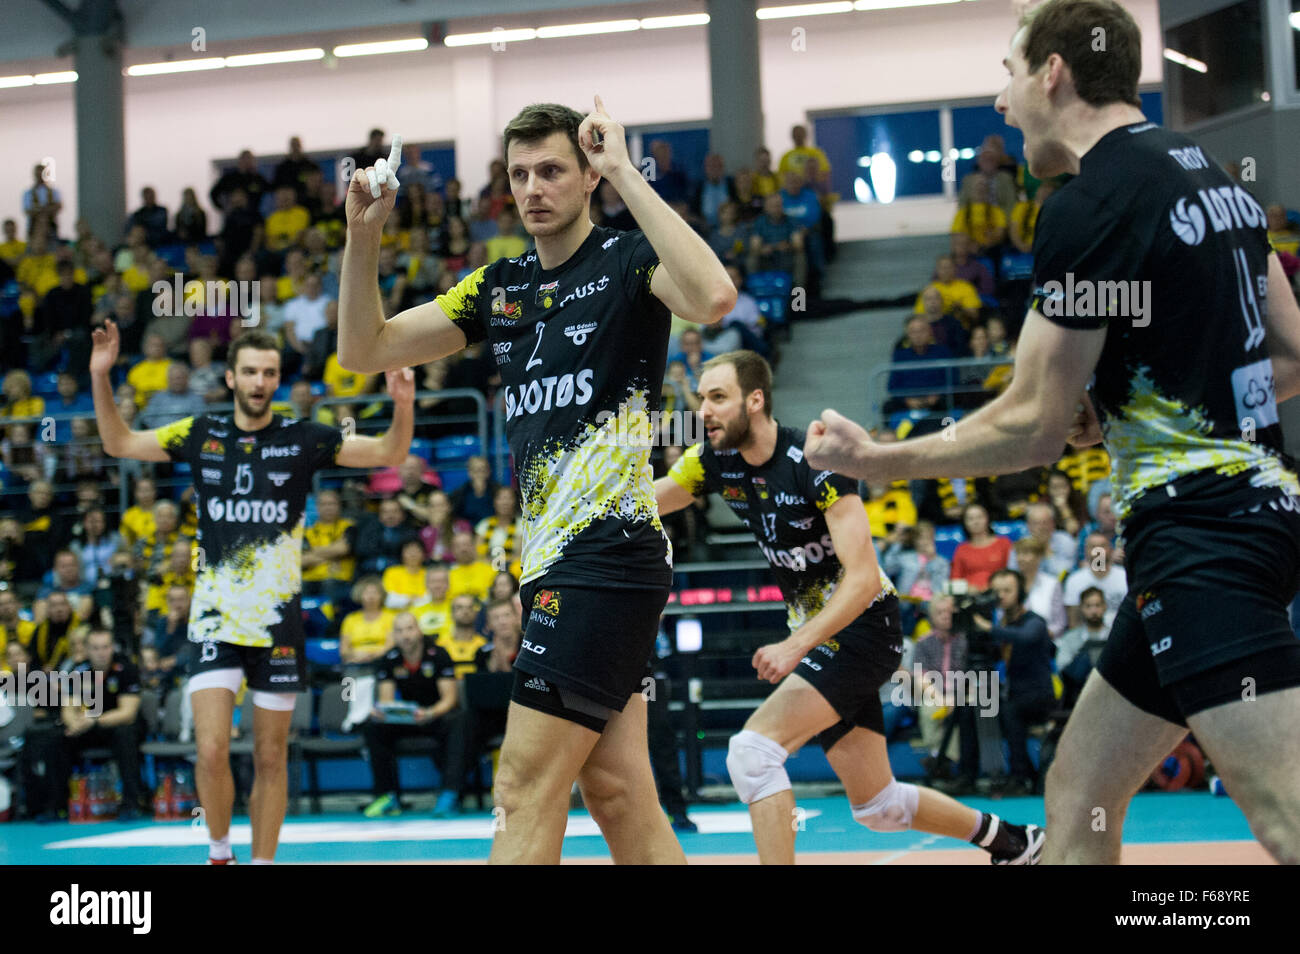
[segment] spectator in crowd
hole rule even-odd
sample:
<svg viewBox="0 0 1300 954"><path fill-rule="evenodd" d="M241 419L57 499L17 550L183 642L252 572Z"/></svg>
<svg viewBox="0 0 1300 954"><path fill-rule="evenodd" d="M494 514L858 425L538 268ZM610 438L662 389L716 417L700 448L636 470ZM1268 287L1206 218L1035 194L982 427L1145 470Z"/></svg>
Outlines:
<svg viewBox="0 0 1300 954"><path fill-rule="evenodd" d="M137 666L125 654L117 652L110 631L93 627L87 639L87 661L80 664L73 672L103 677L102 690L96 678L96 694L83 690L81 696L64 702L61 715L66 737L53 754L57 757L52 767L55 793L67 792L70 765L88 748L111 748L121 778L123 800L118 815L120 821L139 818L141 789L139 754L142 725L139 715L140 691L140 675Z"/></svg>
<svg viewBox="0 0 1300 954"><path fill-rule="evenodd" d="M451 499L443 490L432 490L427 497L427 524L420 532L420 538L425 546L428 559L440 563L451 560L451 544L453 533L471 529L469 522L463 519L454 517Z"/></svg>
<svg viewBox="0 0 1300 954"><path fill-rule="evenodd" d="M336 299L326 296L324 308L324 325L316 330L309 341L302 365L302 373L311 381L322 380L328 369L336 378L342 375L350 375L352 382L371 380L370 376L353 374L345 371L337 362L338 340L338 303Z"/></svg>
<svg viewBox="0 0 1300 954"><path fill-rule="evenodd" d="M458 519L466 520L473 526L494 512L493 500L497 486L491 475L490 464L487 457L476 454L467 461L468 481L453 492L451 499L453 515Z"/></svg>
<svg viewBox="0 0 1300 954"><path fill-rule="evenodd" d="M0 579L10 585L18 587L24 592L34 591L44 571L43 552L28 543L23 523L12 517L0 518Z"/></svg>
<svg viewBox="0 0 1300 954"><path fill-rule="evenodd" d="M1025 602L1026 608L1038 614L1047 624L1049 635L1056 641L1065 631L1067 620L1060 578L1042 570L1046 549L1038 539L1028 535L1013 544L1013 555L1027 587Z"/></svg>
<svg viewBox="0 0 1300 954"><path fill-rule="evenodd" d="M807 168L807 162L809 158L816 160L819 179L829 180L831 168L824 151L807 143L808 131L806 126L799 124L791 128L792 147L783 154L778 166L778 173L783 174L793 171L803 174Z"/></svg>
<svg viewBox="0 0 1300 954"><path fill-rule="evenodd" d="M925 410L937 408L941 403L947 387L947 372L941 368L923 370L896 370L891 372L888 382L888 391L892 396L885 404L885 411L888 415L900 409ZM906 341L895 348L891 360L894 365L918 361L935 361L951 359L953 355L950 349L935 342L930 322L926 317L914 315L906 321ZM901 395L902 390L910 393Z"/></svg>
<svg viewBox="0 0 1300 954"><path fill-rule="evenodd" d="M275 208L265 219L265 247L272 253L282 253L291 246L298 244L302 233L311 225L311 218L307 209L298 202L296 189L291 186L284 186L274 189Z"/></svg>
<svg viewBox="0 0 1300 954"><path fill-rule="evenodd" d="M208 234L206 213L198 204L194 188L186 187L182 193L182 202L176 213L174 230L177 241L186 245L203 243L207 240Z"/></svg>
<svg viewBox="0 0 1300 954"><path fill-rule="evenodd" d="M928 754L921 762L930 776L948 777L950 765L957 762L959 740L957 732L948 732L948 744L940 751L946 726L945 717L955 703L955 686L957 678L966 671L967 651L967 636L954 631L954 599L948 595L935 595L929 602L930 631L916 643L913 663L933 688L928 690L926 684L913 686L913 698L918 700L917 719L923 745Z"/></svg>
<svg viewBox="0 0 1300 954"><path fill-rule="evenodd" d="M71 536L68 521L56 510L53 485L47 480L41 479L30 482L25 504L17 513L23 524L26 544L41 554L48 554L64 547Z"/></svg>
<svg viewBox="0 0 1300 954"><path fill-rule="evenodd" d="M220 209L229 214L230 208L228 201L236 191L243 192L250 208L255 210L260 207L262 196L271 190L271 185L257 170L256 161L251 151L246 149L238 155L236 168L225 170L210 190L209 197L214 207Z"/></svg>
<svg viewBox="0 0 1300 954"><path fill-rule="evenodd" d="M164 559L145 575L145 610L147 619L153 619L165 613L167 608L167 592L171 586L180 585L189 590L193 589L196 575L195 542L191 537L179 535L167 545Z"/></svg>
<svg viewBox="0 0 1300 954"><path fill-rule="evenodd" d="M224 383L225 363L213 359L213 346L210 340L203 338L192 338L189 343L189 358L188 385L190 393L205 403L222 403L229 399L229 392Z"/></svg>
<svg viewBox="0 0 1300 954"><path fill-rule="evenodd" d="M358 572L369 574L381 574L388 566L400 562L401 549L407 541L418 538L418 531L407 521L403 508L395 497L386 497L379 502L378 515L366 515L358 524L354 546Z"/></svg>
<svg viewBox="0 0 1300 954"><path fill-rule="evenodd" d="M59 368L80 369L87 367L89 362L90 330L93 307L89 285L78 282L74 262L65 259L57 263L58 285L48 291L36 309L36 324L40 330L32 359L37 370L51 370Z"/></svg>
<svg viewBox="0 0 1300 954"><path fill-rule="evenodd" d="M29 425L12 424L3 429L4 436L0 444L0 459L3 463L3 468L15 476L18 483L29 483L55 476L57 458L45 442L32 440L32 429Z"/></svg>
<svg viewBox="0 0 1300 954"><path fill-rule="evenodd" d="M497 234L485 241L487 261L491 262L501 258L514 258L522 256L529 246L529 241L520 224L517 213L512 206L505 206L497 216Z"/></svg>
<svg viewBox="0 0 1300 954"><path fill-rule="evenodd" d="M145 334L143 343L144 353L143 359L132 366L127 376L127 381L134 389L137 408L144 408L153 394L164 390L167 386L170 366L173 362L167 356L166 342L162 335L155 333Z"/></svg>
<svg viewBox="0 0 1300 954"><path fill-rule="evenodd" d="M75 671L77 667L89 659L88 647L90 626L80 626L69 634L68 652L58 667L58 671L69 673Z"/></svg>
<svg viewBox="0 0 1300 954"><path fill-rule="evenodd" d="M133 504L123 514L120 521L120 531L124 544L131 549L143 538L153 533L155 525L154 518L154 507L157 501L157 486L151 477L140 477L135 480L133 491Z"/></svg>
<svg viewBox="0 0 1300 954"><path fill-rule="evenodd" d="M1037 219L1044 203L1055 192L1055 186L1050 182L1041 182L1032 200L1024 199L1016 203L1010 214L1010 229L1009 236L1012 244L1018 252L1028 254L1032 251Z"/></svg>
<svg viewBox="0 0 1300 954"><path fill-rule="evenodd" d="M205 400L191 390L189 368L181 362L172 362L167 369L167 389L154 393L139 416L140 427L147 429L157 428L189 416L197 416L206 412Z"/></svg>
<svg viewBox="0 0 1300 954"><path fill-rule="evenodd" d="M519 515L517 494L513 486L499 486L495 492L493 499L494 513L480 522L475 526L476 543L479 554L494 566L508 565L519 561L522 550L522 542L517 521Z"/></svg>
<svg viewBox="0 0 1300 954"><path fill-rule="evenodd" d="M425 552L423 543L414 537L403 544L400 551L400 562L385 569L382 576L382 583L385 593L385 607L394 610L405 610L424 602L426 595L426 573L424 563Z"/></svg>
<svg viewBox="0 0 1300 954"><path fill-rule="evenodd" d="M87 511L83 520L84 533L80 539L70 545L81 566L83 581L93 587L110 574L112 557L123 545L120 534L116 531L108 532L105 511L96 505Z"/></svg>
<svg viewBox="0 0 1300 954"><path fill-rule="evenodd" d="M300 202L308 197L307 178L309 173L320 170L317 164L304 153L300 137L296 136L290 137L288 154L276 165L273 172L272 185L276 190L287 187L294 190L296 200Z"/></svg>
<svg viewBox="0 0 1300 954"><path fill-rule="evenodd" d="M412 608L421 631L431 639L436 640L451 632L453 625L450 591L450 576L449 567L444 563L438 562L428 566L425 576L425 592L420 603Z"/></svg>
<svg viewBox="0 0 1300 954"><path fill-rule="evenodd" d="M152 530L137 541L134 548L137 567L146 577L161 574L169 552L182 535L180 506L176 502L169 499L163 499L156 502L153 509L154 522Z"/></svg>
<svg viewBox="0 0 1300 954"><path fill-rule="evenodd" d="M695 188L691 201L691 213L702 219L712 230L720 225L720 209L725 204L736 201L737 196L733 178L726 174L724 158L720 154L711 153L704 158L704 179Z"/></svg>
<svg viewBox="0 0 1300 954"><path fill-rule="evenodd" d="M451 613L452 625L449 632L445 632L437 638L437 645L446 650L454 665L454 675L458 680L477 671L480 658L480 650L488 644L488 639L476 629L476 624L480 609L480 601L470 593L462 593L451 599Z"/></svg>
<svg viewBox="0 0 1300 954"><path fill-rule="evenodd" d="M1107 604L1104 592L1099 587L1088 587L1079 595L1080 623L1066 631L1056 643L1055 665L1063 683L1062 707L1071 709L1091 670L1095 666L1109 633L1110 626L1106 621Z"/></svg>
<svg viewBox="0 0 1300 954"><path fill-rule="evenodd" d="M965 580L972 591L987 591L993 573L1006 568L1012 552L1012 544L1009 538L992 533L988 511L982 504L970 503L963 509L961 521L967 539L955 549L950 573L953 580Z"/></svg>
<svg viewBox="0 0 1300 954"><path fill-rule="evenodd" d="M1095 496L1095 503L1092 509L1093 517L1080 531L1077 538L1078 546L1075 566L1082 566L1087 556L1087 537L1095 533L1099 533L1106 537L1111 546L1111 560L1116 563L1122 563L1122 554L1118 549L1119 532L1117 518L1112 505L1112 495L1107 489Z"/></svg>
<svg viewBox="0 0 1300 954"><path fill-rule="evenodd" d="M1103 533L1096 532L1086 537L1084 564L1066 578L1064 589L1064 600L1071 628L1078 626L1082 617L1080 606L1083 591L1091 587L1102 589L1107 605L1104 622L1107 627L1112 625L1119 608L1128 592L1126 570L1112 560L1111 540Z"/></svg>
<svg viewBox="0 0 1300 954"><path fill-rule="evenodd" d="M779 192L769 195L764 201L764 215L754 221L751 232L748 270L751 274L766 269L791 272L794 286L806 286L808 270L808 257L806 252L805 235L785 213L782 197Z"/></svg>
<svg viewBox="0 0 1300 954"><path fill-rule="evenodd" d="M1266 225L1269 241L1275 251L1287 253L1291 255L1300 255L1300 230L1288 217L1286 208L1280 204L1271 204L1266 209Z"/></svg>
<svg viewBox="0 0 1300 954"><path fill-rule="evenodd" d="M44 605L50 596L57 592L65 595L81 620L89 618L93 607L92 593L95 587L84 579L80 561L74 551L65 549L57 552L53 559L53 568L44 575L42 587L38 591L33 611L35 618L43 618L46 614Z"/></svg>
<svg viewBox="0 0 1300 954"><path fill-rule="evenodd" d="M67 595L57 590L50 593L43 602L43 612L37 612L37 607L33 608L35 630L27 646L33 658L33 664L44 670L55 670L68 651L70 635L82 622Z"/></svg>
<svg viewBox="0 0 1300 954"><path fill-rule="evenodd" d="M724 264L729 266L741 264L745 259L749 245L750 229L739 220L740 207L736 201L725 201L717 208L717 226L710 231L707 240L712 250Z"/></svg>
<svg viewBox="0 0 1300 954"><path fill-rule="evenodd" d="M955 259L949 255L942 255L937 258L933 280L927 288L937 288L942 296L944 313L953 315L966 327L970 326L978 316L981 306L979 294L974 285L957 275ZM924 309L919 295L914 310L919 313Z"/></svg>
<svg viewBox="0 0 1300 954"><path fill-rule="evenodd" d="M1009 218L1016 201L1016 185L1014 177L1001 167L1002 155L1000 151L985 144L978 153L976 159L976 169L963 177L959 192L959 203L963 208L976 204L986 204L1001 210L1005 219Z"/></svg>
<svg viewBox="0 0 1300 954"><path fill-rule="evenodd" d="M1073 536L1057 528L1054 509L1050 503L1039 501L1027 506L1025 513L1025 519L1030 535L1041 543L1045 551L1041 567L1044 572L1058 579L1075 568L1076 544ZM1008 568L1020 569L1013 552Z"/></svg>
<svg viewBox="0 0 1300 954"><path fill-rule="evenodd" d="M352 580L355 570L355 560L352 556L351 540L355 532L355 523L341 514L341 499L337 490L323 489L316 494L317 518L304 532L305 545L302 559L304 595L323 595L336 600L345 590L345 585Z"/></svg>
<svg viewBox="0 0 1300 954"><path fill-rule="evenodd" d="M930 328L930 334L936 344L946 348L955 356L965 356L968 349L968 335L961 322L951 312L945 311L943 293L937 285L933 283L924 289L918 297L919 314L924 317Z"/></svg>
<svg viewBox="0 0 1300 954"><path fill-rule="evenodd" d="M7 645L14 644L24 647L30 643L37 627L35 623L21 618L19 614L20 607L18 599L13 589L6 586L0 589L0 669L12 671L7 659Z"/></svg>
<svg viewBox="0 0 1300 954"><path fill-rule="evenodd" d="M192 655L192 645L188 639L188 626L192 589L183 585L170 585L166 592L166 612L146 621L141 640L142 661L147 652L151 657L146 667L161 675L157 687L161 690L164 699L169 691L177 687L185 675Z"/></svg>
<svg viewBox="0 0 1300 954"><path fill-rule="evenodd" d="M650 147L653 163L650 167L649 181L652 187L666 203L685 202L690 199L690 185L686 173L672 165L672 146L665 140L657 139L651 142Z"/></svg>
<svg viewBox="0 0 1300 954"><path fill-rule="evenodd" d="M995 289L993 276L988 267L973 257L973 241L966 232L953 232L950 237L950 249L956 277L970 283L980 296L993 296Z"/></svg>
<svg viewBox="0 0 1300 954"><path fill-rule="evenodd" d="M1017 571L1004 569L994 573L991 583L998 600L997 622L976 614L973 618L974 625L988 633L1002 649L1006 663L1005 689L1000 710L1000 722L1010 755L1008 793L1028 795L1037 789L1036 774L1027 752L1028 727L1046 720L1056 705L1052 676L1054 646L1044 620L1025 606L1026 589L1024 579Z"/></svg>
<svg viewBox="0 0 1300 954"><path fill-rule="evenodd" d="M229 192L217 245L220 259L220 272L230 275L236 262L246 254L261 255L265 234L265 226L258 207L256 198L251 198L245 188L235 188Z"/></svg>
<svg viewBox="0 0 1300 954"><path fill-rule="evenodd" d="M452 553L454 562L450 570L450 595L453 600L464 592L470 594L480 601L485 600L496 572L490 563L480 558L473 533L469 531L455 532L452 538Z"/></svg>
<svg viewBox="0 0 1300 954"><path fill-rule="evenodd" d="M145 240L150 248L157 248L168 243L172 239L168 228L169 214L167 208L157 203L154 187L146 186L141 191L142 205L128 217L124 231L129 233L134 226L141 226L145 231Z"/></svg>
<svg viewBox="0 0 1300 954"><path fill-rule="evenodd" d="M16 265L26 252L27 244L18 237L16 221L12 218L5 218L1 227L4 240L0 240L0 259L12 267Z"/></svg>
<svg viewBox="0 0 1300 954"><path fill-rule="evenodd" d="M685 366L688 388L692 394L696 391L703 364L715 356L712 352L704 350L703 337L698 328L692 326L683 330L678 339L679 350L668 357L668 363L679 362Z"/></svg>
<svg viewBox="0 0 1300 954"><path fill-rule="evenodd" d="M987 256L996 254L1007 239L1008 216L1000 205L983 201L972 201L959 203L959 207L950 228L950 232L962 232L969 237L976 255Z"/></svg>
<svg viewBox="0 0 1300 954"><path fill-rule="evenodd" d="M961 392L956 398L957 406L967 410L977 409L989 400L991 395L983 389L983 385L993 366L989 364L974 364L957 370L957 383L962 387L968 389ZM981 323L973 326L969 332L968 347L969 357L974 358L991 360L987 326Z"/></svg>
<svg viewBox="0 0 1300 954"><path fill-rule="evenodd" d="M808 185L802 170L792 169L783 173L782 178L783 187L781 192L782 206L786 216L797 229L802 230L809 239L815 236L822 216L820 201L815 190Z"/></svg>
<svg viewBox="0 0 1300 954"><path fill-rule="evenodd" d="M41 417L47 412L44 398L32 395L32 379L26 370L14 369L5 374L2 387L6 404L0 412L0 418L18 418Z"/></svg>
<svg viewBox="0 0 1300 954"><path fill-rule="evenodd" d="M1086 503L1082 495L1074 486L1068 474L1058 469L1054 469L1048 472L1047 502L1053 509L1056 526L1072 537L1077 538L1087 520ZM1071 564L1071 568L1078 565L1077 557Z"/></svg>
<svg viewBox="0 0 1300 954"><path fill-rule="evenodd" d="M367 818L401 814L400 781L397 769L396 742L404 738L431 738L435 743L435 764L442 778L448 778L453 764L459 767L462 757L449 751L448 743L459 719L459 692L453 665L445 650L429 641L421 632L413 614L403 611L393 622L395 646L379 660L376 670L376 706L363 727L374 780L374 801L363 811ZM415 705L410 722L393 722L382 707L399 701Z"/></svg>
<svg viewBox="0 0 1300 954"><path fill-rule="evenodd" d="M39 416L46 414L55 415L88 414L93 412L93 403L89 393L79 390L77 376L69 370L58 374L56 385L58 395L45 404ZM71 438L71 420L56 420L55 440L62 443Z"/></svg>
<svg viewBox="0 0 1300 954"><path fill-rule="evenodd" d="M711 348L716 354L734 350L752 350L770 360L772 356L772 348L765 338L765 324L756 299L743 289L744 279L743 267L738 264L726 264L726 270L737 292L736 305L719 323L721 330L710 340Z"/></svg>
<svg viewBox="0 0 1300 954"><path fill-rule="evenodd" d="M352 600L361 607L345 616L340 628L340 658L343 663L349 665L363 665L376 661L393 647L392 630L396 612L384 606L385 594L380 578L372 576L361 578L352 589Z"/></svg>
<svg viewBox="0 0 1300 954"><path fill-rule="evenodd" d="M466 218L470 212L469 200L462 195L463 186L459 178L451 178L446 181L444 188L444 205L447 218Z"/></svg>
<svg viewBox="0 0 1300 954"><path fill-rule="evenodd" d="M371 494L395 495L411 521L418 525L428 524L430 496L440 488L440 479L431 465L422 457L416 454L409 454L398 467L385 469L372 473L369 482L369 490Z"/></svg>
<svg viewBox="0 0 1300 954"><path fill-rule="evenodd" d="M929 521L921 520L914 525L900 524L896 529L889 544L881 558L881 567L893 582L899 594L906 598L920 602L928 601L942 592L950 576L950 565L948 560L937 553L935 542L935 525Z"/></svg>
<svg viewBox="0 0 1300 954"><path fill-rule="evenodd" d="M62 195L52 184L54 179L53 163L48 167L42 162L33 167L33 186L23 193L22 206L27 219L27 234L29 238L39 230L43 231L52 239L58 239L58 217L62 209Z"/></svg>

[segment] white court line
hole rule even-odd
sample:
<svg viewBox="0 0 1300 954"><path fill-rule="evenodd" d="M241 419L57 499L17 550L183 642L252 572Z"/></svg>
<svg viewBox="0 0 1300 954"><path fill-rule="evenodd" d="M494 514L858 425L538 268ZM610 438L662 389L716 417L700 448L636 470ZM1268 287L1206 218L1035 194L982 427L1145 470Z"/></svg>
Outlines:
<svg viewBox="0 0 1300 954"><path fill-rule="evenodd" d="M280 844L304 844L465 840L491 840L493 836L493 817L481 817L443 820L429 818L381 820L301 822L288 821L281 830ZM207 829L187 824L161 823L52 842L44 847L51 849L207 846ZM753 831L748 811L711 811L695 813L692 818L702 834L748 833ZM589 815L570 815L565 837L599 837L601 832ZM231 844L251 845L251 825L242 823L230 827ZM804 817L810 819L820 815L821 811L809 810Z"/></svg>

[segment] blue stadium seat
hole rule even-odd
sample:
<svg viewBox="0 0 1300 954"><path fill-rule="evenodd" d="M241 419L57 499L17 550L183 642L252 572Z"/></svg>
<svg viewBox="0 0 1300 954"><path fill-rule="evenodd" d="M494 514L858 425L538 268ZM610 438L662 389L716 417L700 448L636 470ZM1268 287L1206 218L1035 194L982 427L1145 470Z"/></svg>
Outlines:
<svg viewBox="0 0 1300 954"><path fill-rule="evenodd" d="M1033 267L1033 255L1028 253L1008 252L1002 255L1000 277L1002 281L1027 280L1032 277Z"/></svg>
<svg viewBox="0 0 1300 954"><path fill-rule="evenodd" d="M410 453L414 454L422 458L427 462L432 463L434 459L434 448L432 440L424 438L413 438L410 447Z"/></svg>
<svg viewBox="0 0 1300 954"><path fill-rule="evenodd" d="M1001 521L992 523L991 528L995 534L1008 537L1014 543L1028 534L1027 522L1023 520Z"/></svg>
<svg viewBox="0 0 1300 954"><path fill-rule="evenodd" d="M336 639L308 638L305 643L306 656L308 661L317 665L332 666L341 664L340 650L340 641Z"/></svg>
<svg viewBox="0 0 1300 954"><path fill-rule="evenodd" d="M434 457L437 462L450 461L462 461L481 453L481 446L477 436L467 435L458 435L436 439L432 442Z"/></svg>
<svg viewBox="0 0 1300 954"><path fill-rule="evenodd" d="M185 255L185 244L174 243L173 244L163 245L156 249L156 254L167 262L172 268L177 270L184 269L186 264Z"/></svg>
<svg viewBox="0 0 1300 954"><path fill-rule="evenodd" d="M58 372L47 372L33 376L32 389L33 395L45 398L58 396L57 384Z"/></svg>
<svg viewBox="0 0 1300 954"><path fill-rule="evenodd" d="M989 271L990 275L996 275L996 269L993 260L987 256L976 256L971 259L977 263L982 265Z"/></svg>
<svg viewBox="0 0 1300 954"><path fill-rule="evenodd" d="M468 481L468 475L467 468L459 467L438 467L438 473L442 482L442 489L449 494L453 492Z"/></svg>
<svg viewBox="0 0 1300 954"><path fill-rule="evenodd" d="M292 384L283 384L275 390L272 399L273 403L286 402L290 400Z"/></svg>
<svg viewBox="0 0 1300 954"><path fill-rule="evenodd" d="M334 613L333 604L329 599L321 596L302 596L301 601L301 609L305 632L309 638L323 638L328 631Z"/></svg>
<svg viewBox="0 0 1300 954"><path fill-rule="evenodd" d="M18 282L13 279L0 286L0 317L7 317L19 313L19 300L20 294Z"/></svg>
<svg viewBox="0 0 1300 954"><path fill-rule="evenodd" d="M958 546L965 541L964 532L960 526L938 526L935 530L935 541L937 554L951 561Z"/></svg>

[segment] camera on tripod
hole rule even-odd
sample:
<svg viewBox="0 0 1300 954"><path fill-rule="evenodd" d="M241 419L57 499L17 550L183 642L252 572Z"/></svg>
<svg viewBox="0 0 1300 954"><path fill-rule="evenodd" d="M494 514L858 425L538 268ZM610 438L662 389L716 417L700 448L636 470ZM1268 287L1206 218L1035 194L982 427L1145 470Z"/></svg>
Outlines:
<svg viewBox="0 0 1300 954"><path fill-rule="evenodd" d="M967 640L968 664L973 669L993 669L1001 659L1000 650L990 631L983 630L975 624L974 617L978 615L991 622L998 605L998 599L994 591L971 591L968 581L961 579L952 579L945 586L945 592L953 597L954 605L953 631L965 633Z"/></svg>

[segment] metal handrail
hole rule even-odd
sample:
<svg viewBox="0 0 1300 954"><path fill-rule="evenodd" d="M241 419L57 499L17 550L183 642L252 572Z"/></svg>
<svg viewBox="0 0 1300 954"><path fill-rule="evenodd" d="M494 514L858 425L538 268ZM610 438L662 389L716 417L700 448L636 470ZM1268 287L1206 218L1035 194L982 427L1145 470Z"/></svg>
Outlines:
<svg viewBox="0 0 1300 954"><path fill-rule="evenodd" d="M1014 359L1009 356L956 358L902 362L885 362L874 365L868 372L867 389L868 407L878 426L884 424L883 405L889 397L923 396L935 393L933 388L908 388L889 390L887 380L883 389L879 385L881 378L898 371L913 371L944 370L949 372L943 392L946 399L946 409L952 410L952 397L957 394L983 392L982 385L955 383L950 373L970 367L984 367L991 368L1014 364Z"/></svg>

